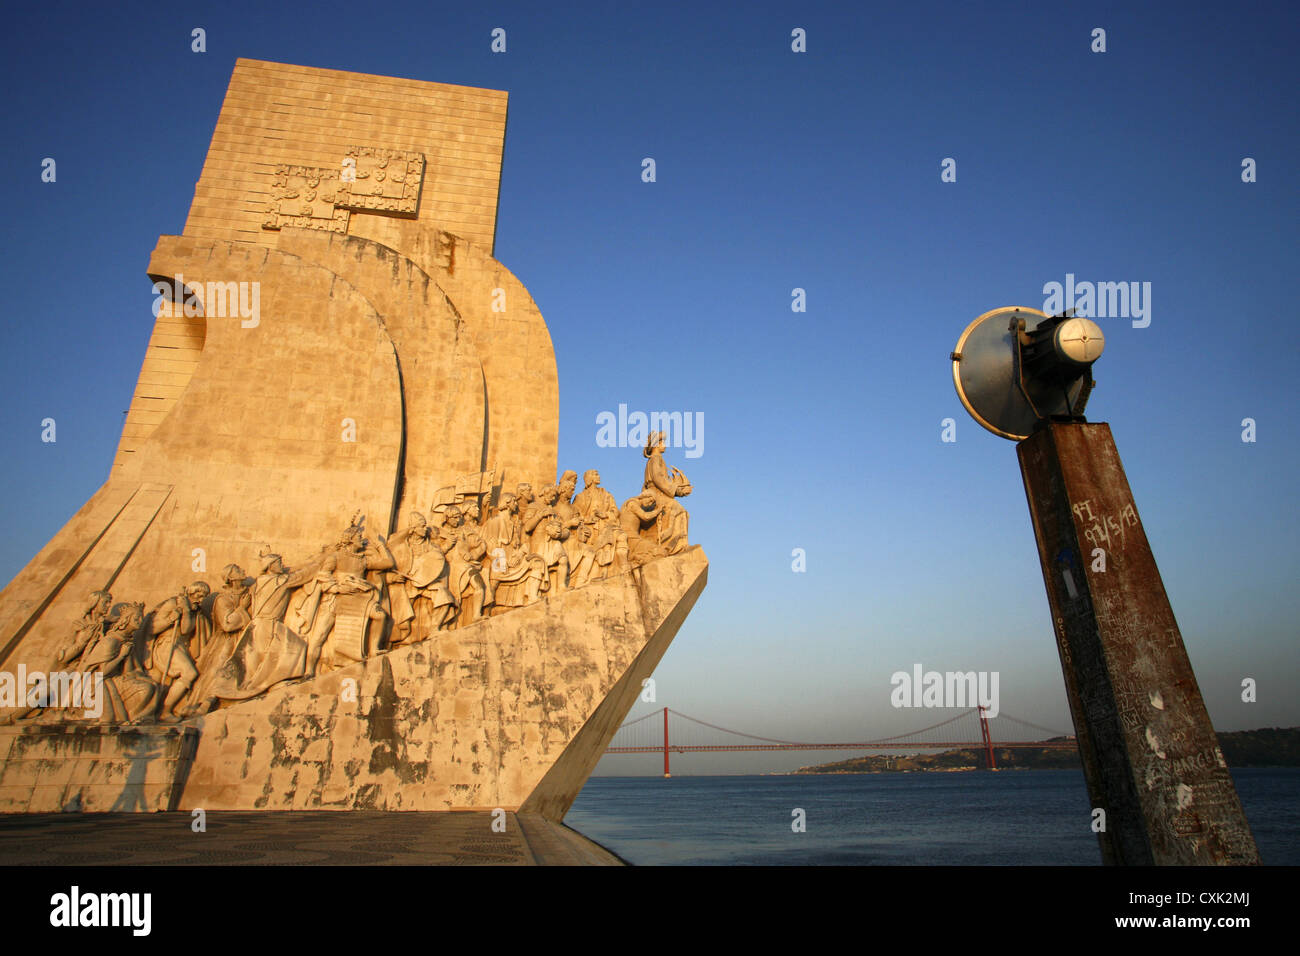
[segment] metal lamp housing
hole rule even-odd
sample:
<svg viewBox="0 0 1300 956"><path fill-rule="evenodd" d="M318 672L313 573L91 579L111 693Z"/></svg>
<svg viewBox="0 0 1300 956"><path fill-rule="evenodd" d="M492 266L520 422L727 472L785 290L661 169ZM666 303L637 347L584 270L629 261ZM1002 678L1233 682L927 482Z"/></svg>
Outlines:
<svg viewBox="0 0 1300 956"><path fill-rule="evenodd" d="M1093 384L1090 368L1104 350L1104 333L1091 319L1069 316L1051 316L1029 307L1003 307L980 315L963 332L952 355L954 386L965 409L980 425L998 436L1019 442L1031 434L1039 422L1051 420L1080 420Z"/></svg>

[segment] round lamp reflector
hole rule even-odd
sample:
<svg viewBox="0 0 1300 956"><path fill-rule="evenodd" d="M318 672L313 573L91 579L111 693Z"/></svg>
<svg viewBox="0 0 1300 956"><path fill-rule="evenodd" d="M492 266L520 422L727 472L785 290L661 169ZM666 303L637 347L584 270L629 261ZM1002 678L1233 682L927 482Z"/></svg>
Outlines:
<svg viewBox="0 0 1300 956"><path fill-rule="evenodd" d="M1014 320L1024 320L1026 332L1031 332L1050 316L1036 309L1025 307L1003 307L983 314L973 321L962 334L953 353L952 374L957 393L968 413L983 427L1001 437L1018 442L1028 437L1039 420L1054 415L1069 415L1084 389L1085 376L1065 389L1048 387L1031 382L1023 389L1016 371L1016 343L1011 325ZM1064 358L1077 364L1087 364L1098 356L1105 341L1100 329L1088 319L1076 318L1062 323L1053 347Z"/></svg>

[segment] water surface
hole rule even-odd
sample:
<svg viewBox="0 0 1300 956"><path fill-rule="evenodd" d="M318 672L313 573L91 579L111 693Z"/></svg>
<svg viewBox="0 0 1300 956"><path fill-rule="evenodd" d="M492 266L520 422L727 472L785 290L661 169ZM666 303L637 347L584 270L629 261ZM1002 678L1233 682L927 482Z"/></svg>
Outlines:
<svg viewBox="0 0 1300 956"><path fill-rule="evenodd" d="M630 777L590 778L564 822L635 864L808 865L1098 865L1101 860L1081 770L837 775ZM1300 865L1300 768L1237 769L1232 774L1266 864ZM802 809L806 831L793 832L794 810Z"/></svg>

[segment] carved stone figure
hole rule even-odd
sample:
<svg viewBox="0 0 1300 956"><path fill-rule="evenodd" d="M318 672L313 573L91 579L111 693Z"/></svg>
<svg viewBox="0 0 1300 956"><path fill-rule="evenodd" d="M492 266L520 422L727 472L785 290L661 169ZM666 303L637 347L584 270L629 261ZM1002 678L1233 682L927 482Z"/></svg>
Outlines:
<svg viewBox="0 0 1300 956"><path fill-rule="evenodd" d="M489 551L489 561L497 557L496 553L499 549L503 554L521 546L520 522L518 513L519 509L519 500L516 495L504 492L494 513L484 524L482 534L483 540Z"/></svg>
<svg viewBox="0 0 1300 956"><path fill-rule="evenodd" d="M83 612L74 625L72 633L67 640L55 653L55 664L58 668L78 663L87 648L93 647L100 639L110 623L109 612L112 606L112 595L107 591L93 591L88 594L82 604ZM46 708L42 706L32 706L0 717L0 725L7 725L15 721L30 719L44 714Z"/></svg>
<svg viewBox="0 0 1300 956"><path fill-rule="evenodd" d="M362 660L377 649L378 637L371 641L372 623L376 634L382 633L382 624L387 616L382 607L380 586L366 579L367 572L390 570L394 565L393 556L381 538L375 546L368 543L357 514L333 551L325 557L313 579L304 589L296 609L300 633L308 634L307 676L316 676L327 641L331 644L332 656L347 661Z"/></svg>
<svg viewBox="0 0 1300 956"><path fill-rule="evenodd" d="M484 581L481 571L483 560L487 554L487 547L477 529L465 524L463 514L457 506L449 506L446 510L440 545L449 563L450 591L458 597L461 608L457 621L458 627L483 617L487 608L495 604L491 581ZM466 612L464 600L473 596L473 618Z"/></svg>
<svg viewBox="0 0 1300 956"><path fill-rule="evenodd" d="M664 432L654 432L649 436L643 453L647 460L644 483L644 488L652 492L663 511L658 523L659 542L664 548L666 554L678 554L688 547L688 529L689 517L686 509L677 502L675 498L688 496L692 490L691 484L678 469L669 467L662 458L666 437Z"/></svg>
<svg viewBox="0 0 1300 956"><path fill-rule="evenodd" d="M481 507L477 497L465 498L460 507L466 526L473 527L477 527L482 524Z"/></svg>
<svg viewBox="0 0 1300 956"><path fill-rule="evenodd" d="M487 551L486 558L489 578L494 590L494 614L532 603L547 586L545 567L540 557L531 553L522 546L521 525L518 513L519 503L517 496L507 493L502 496L497 512L486 522L482 535Z"/></svg>
<svg viewBox="0 0 1300 956"><path fill-rule="evenodd" d="M252 594L247 585L247 575L239 565L232 564L223 568L223 587L212 600L210 612L211 624L211 635L197 658L198 677L189 693L190 713L206 713L216 705L224 666L232 655L241 636L251 622Z"/></svg>
<svg viewBox="0 0 1300 956"><path fill-rule="evenodd" d="M611 497L608 506L601 506L592 511L592 520L583 526L588 535L588 545L592 548L596 563L589 579L598 579L625 572L630 567L628 535L619 523L619 512Z"/></svg>
<svg viewBox="0 0 1300 956"><path fill-rule="evenodd" d="M569 585L573 587L581 586L589 579L595 566L595 553L588 545L589 529L585 529L583 515L571 502L576 489L577 475L575 471L567 470L561 476L553 511L561 521L566 533L563 540L570 567Z"/></svg>
<svg viewBox="0 0 1300 956"><path fill-rule="evenodd" d="M600 476L598 470L590 469L584 473L584 488L573 500L573 505L588 524L594 524L593 516L596 511L604 511L607 515L618 512L617 501L608 490L600 486Z"/></svg>
<svg viewBox="0 0 1300 956"><path fill-rule="evenodd" d="M187 695L199 675L192 650L196 641L201 647L205 644L210 631L210 623L202 612L202 606L211 591L206 582L196 581L160 604L149 614L147 630L154 638L148 650L145 669L153 680L167 690L158 717L165 722L181 719L175 708Z"/></svg>
<svg viewBox="0 0 1300 956"><path fill-rule="evenodd" d="M102 673L104 680L104 704L101 721L135 723L152 719L159 703L160 686L147 675L140 657L140 646L145 628L144 605L138 602L118 606L114 621L102 637L83 652L81 670L86 673Z"/></svg>
<svg viewBox="0 0 1300 956"><path fill-rule="evenodd" d="M541 559L551 577L548 589L554 591L566 590L569 586L569 570L568 557L563 542L567 532L558 516L551 514L537 525L541 536L535 551Z"/></svg>
<svg viewBox="0 0 1300 956"><path fill-rule="evenodd" d="M393 535L390 547L395 567L388 573L390 609L394 627L391 643L395 645L409 641L414 626L417 641L448 627L454 620L459 602L449 587L449 566L444 555L435 542L425 516L413 511L409 516L408 526Z"/></svg>
<svg viewBox="0 0 1300 956"><path fill-rule="evenodd" d="M264 548L259 557L261 572L252 587L249 606L250 625L245 629L210 686L210 695L223 700L241 700L256 696L284 681L303 677L306 671L307 642L283 621L290 599L290 592L314 578L320 565L319 559L293 572L285 568L281 556Z"/></svg>
<svg viewBox="0 0 1300 956"><path fill-rule="evenodd" d="M84 612L74 626L72 636L56 653L55 664L66 665L75 663L90 644L99 640L109 623L108 616L112 606L112 594L107 591L94 591L87 595Z"/></svg>
<svg viewBox="0 0 1300 956"><path fill-rule="evenodd" d="M664 513L663 506L650 489L644 489L638 496L628 499L620 511L620 524L627 537L629 562L634 566L639 566L652 559L663 556L667 553L660 541L659 522Z"/></svg>
<svg viewBox="0 0 1300 956"><path fill-rule="evenodd" d="M526 482L522 482L517 485L516 492L516 496L518 503L518 512L521 517L525 515L535 500L535 496L531 484Z"/></svg>
<svg viewBox="0 0 1300 956"><path fill-rule="evenodd" d="M545 529L545 520L556 514L555 506L559 496L558 487L549 484L542 487L523 515L521 527L523 535L531 552L542 554L542 547L547 537Z"/></svg>

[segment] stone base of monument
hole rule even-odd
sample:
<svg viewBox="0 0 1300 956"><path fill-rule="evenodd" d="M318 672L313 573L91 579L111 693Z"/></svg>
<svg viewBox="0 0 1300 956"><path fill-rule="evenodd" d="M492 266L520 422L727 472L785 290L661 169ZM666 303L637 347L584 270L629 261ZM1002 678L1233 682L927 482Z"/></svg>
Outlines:
<svg viewBox="0 0 1300 956"><path fill-rule="evenodd" d="M321 810L477 811L488 817L519 811L519 818L560 822L706 584L708 561L698 546L614 577L547 594L541 601L334 670L317 678L279 686L262 695L177 726L17 725L0 734L5 760L0 770L0 809L7 812L182 810L190 811Z"/></svg>
<svg viewBox="0 0 1300 956"><path fill-rule="evenodd" d="M0 813L168 811L176 809L198 744L199 732L195 727L160 725L127 726L87 723L32 723L0 728Z"/></svg>

